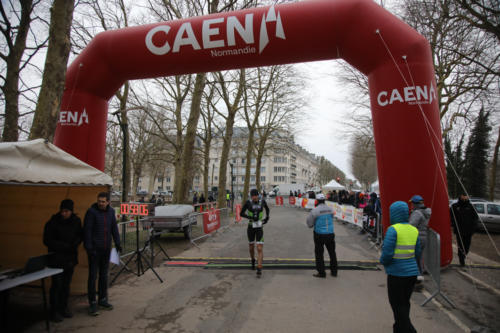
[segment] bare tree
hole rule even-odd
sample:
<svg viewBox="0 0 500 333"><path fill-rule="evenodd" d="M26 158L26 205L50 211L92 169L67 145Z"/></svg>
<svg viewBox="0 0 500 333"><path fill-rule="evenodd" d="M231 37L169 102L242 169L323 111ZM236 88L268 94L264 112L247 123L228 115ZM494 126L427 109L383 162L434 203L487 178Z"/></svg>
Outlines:
<svg viewBox="0 0 500 333"><path fill-rule="evenodd" d="M41 1L26 0L18 2L10 0L11 1L0 1L0 31L3 42L0 42L0 58L4 62L0 78L2 82L0 88L3 95L5 117L3 126L2 141L17 141L19 137L19 120L20 116L19 105L19 97L22 92L19 87L21 78L20 77L22 71L29 65L30 61L41 48L45 46L46 40L40 41L34 37L34 46L27 48L27 40L31 25L35 18L31 17L35 8ZM27 91L32 88L26 87Z"/></svg>
<svg viewBox="0 0 500 333"><path fill-rule="evenodd" d="M208 186L209 180L208 172L209 174L210 153L212 146L212 141L214 134L214 129L218 127L215 124L216 119L214 119L216 115L214 108L214 106L218 104L218 100L215 100L215 83L208 83L208 93L205 94L205 103L203 103L201 116L202 118L202 124L200 132L198 135L201 139L203 143L203 149L202 153L203 159L203 182L204 186L203 190L205 198L208 198Z"/></svg>
<svg viewBox="0 0 500 333"><path fill-rule="evenodd" d="M476 0L456 0L454 1L463 10L458 12L457 16L471 25L477 28L492 34L500 41L500 8L498 0L484 0L480 1Z"/></svg>
<svg viewBox="0 0 500 333"><path fill-rule="evenodd" d="M227 110L226 114L216 110L217 114L221 117L225 119L225 129L223 133L220 133L223 138L223 145L220 158L219 171L218 180L219 178L218 195L217 202L218 200L220 207L226 207L226 196L227 166L229 154L231 147L234 125L236 116L239 109L245 87L246 73L245 68L238 71L231 71L226 73L227 78L220 72L214 73L218 85L216 85L218 93L222 99Z"/></svg>
<svg viewBox="0 0 500 333"><path fill-rule="evenodd" d="M338 180L340 184L344 183L346 178L345 173L340 170L327 159L323 156L320 156L319 159L318 180L319 184L323 185L327 183L333 179Z"/></svg>
<svg viewBox="0 0 500 333"><path fill-rule="evenodd" d="M362 135L353 135L350 146L350 155L351 169L352 173L364 188L369 188L370 184L377 180L377 168L374 142L371 137L366 137Z"/></svg>
<svg viewBox="0 0 500 333"><path fill-rule="evenodd" d="M42 83L31 129L30 135L30 139L43 138L52 141L55 131L64 85L67 64L70 51L70 35L73 16L74 4L74 0L54 0L51 10L51 18L49 34L49 41L44 69Z"/></svg>
<svg viewBox="0 0 500 333"><path fill-rule="evenodd" d="M493 82L498 79L493 73L500 73L500 50L497 39L485 34L465 21L451 18L456 17L459 10L453 0L411 0L403 2L404 20L425 36L430 44L436 73L437 91L440 114L445 135L452 129L458 119L474 118L481 106L481 101L483 102L489 98Z"/></svg>
<svg viewBox="0 0 500 333"><path fill-rule="evenodd" d="M257 124L260 116L264 109L270 101L272 97L271 88L279 67L277 66L257 68L247 77L246 86L244 92L243 106L242 113L247 126L247 133L248 137L246 153L246 159L245 175L243 193L243 202L247 201L248 195L251 176L251 166L252 158L255 148L255 133L257 129Z"/></svg>
<svg viewBox="0 0 500 333"><path fill-rule="evenodd" d="M296 123L300 122L300 111L304 106L304 99L301 93L304 87L304 82L302 77L295 71L293 66L287 65L276 66L276 74L272 82L270 89L269 98L259 115L256 126L257 136L255 142L256 162L255 173L257 190L261 190L261 169L263 156L268 147L268 142L278 137L282 137L289 142L293 130Z"/></svg>
<svg viewBox="0 0 500 333"><path fill-rule="evenodd" d="M121 28L129 26L129 15L130 11L129 7L124 0L119 0L112 2L100 0L89 0L82 3L79 10L75 13L78 19L73 22L72 38L72 42L75 51L83 50L98 32ZM130 92L130 85L127 80L120 89L115 94L115 98L111 102L110 112L117 117L118 123L122 132L122 175L121 177L122 201L127 202L131 188L130 135L128 113L129 109L127 105Z"/></svg>

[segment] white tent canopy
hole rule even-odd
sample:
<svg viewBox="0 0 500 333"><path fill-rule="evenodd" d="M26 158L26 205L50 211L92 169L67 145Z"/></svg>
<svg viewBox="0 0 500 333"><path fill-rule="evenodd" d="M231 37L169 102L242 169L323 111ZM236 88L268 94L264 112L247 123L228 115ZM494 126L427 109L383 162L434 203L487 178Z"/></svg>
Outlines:
<svg viewBox="0 0 500 333"><path fill-rule="evenodd" d="M21 142L10 142L0 143L0 182L32 183L47 184L68 184L91 185L112 185L112 178L99 170L85 163L43 139Z"/></svg>
<svg viewBox="0 0 500 333"><path fill-rule="evenodd" d="M322 186L322 189L327 190L340 190L345 189L345 187L337 182L338 181L332 180L330 182L325 185Z"/></svg>

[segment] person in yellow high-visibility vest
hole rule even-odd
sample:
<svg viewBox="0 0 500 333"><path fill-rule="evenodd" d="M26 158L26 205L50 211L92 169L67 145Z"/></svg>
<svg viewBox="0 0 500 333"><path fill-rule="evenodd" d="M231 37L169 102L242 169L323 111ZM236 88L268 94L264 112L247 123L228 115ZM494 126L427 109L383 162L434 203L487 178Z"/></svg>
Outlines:
<svg viewBox="0 0 500 333"><path fill-rule="evenodd" d="M410 300L419 272L417 263L420 259L421 253L421 247L417 228L409 224L409 209L407 203L400 201L396 201L390 207L390 218L391 226L387 229L383 245L380 261L384 266L387 276L388 297L394 316L393 333L412 333L416 331L411 322L410 317Z"/></svg>

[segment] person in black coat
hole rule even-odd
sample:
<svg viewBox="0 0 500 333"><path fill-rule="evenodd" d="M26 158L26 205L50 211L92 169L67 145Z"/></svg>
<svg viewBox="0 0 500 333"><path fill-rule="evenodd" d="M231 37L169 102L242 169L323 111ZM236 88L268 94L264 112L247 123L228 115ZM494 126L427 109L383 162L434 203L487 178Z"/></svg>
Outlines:
<svg viewBox="0 0 500 333"><path fill-rule="evenodd" d="M45 224L43 238L44 244L48 247L49 257L48 266L54 268L62 268L63 272L59 274L52 276L52 282L50 290L50 305L51 319L56 322L62 321L64 317L71 318L72 314L68 307L68 301L70 290L70 286L75 266L78 264L78 247L82 239L82 228L80 218L73 213L74 207L74 202L70 199L64 199L60 205L60 211L51 217L51 219Z"/></svg>
<svg viewBox="0 0 500 333"><path fill-rule="evenodd" d="M478 215L474 208L470 202L468 196L465 194L461 194L457 202L451 206L450 211L451 223L457 240L459 261L461 266L465 266L465 259L469 251L472 237L476 229L478 221Z"/></svg>
<svg viewBox="0 0 500 333"><path fill-rule="evenodd" d="M98 194L97 202L90 207L85 215L83 231L84 235L84 246L88 255L89 270L88 285L89 314L93 316L98 315L97 305L106 310L110 310L114 307L108 301L107 289L108 285L107 281L112 239L118 252L123 252L120 243L120 238L114 209L110 205L110 197L108 192L102 192ZM98 302L96 302L96 284L97 274L99 274L98 287Z"/></svg>

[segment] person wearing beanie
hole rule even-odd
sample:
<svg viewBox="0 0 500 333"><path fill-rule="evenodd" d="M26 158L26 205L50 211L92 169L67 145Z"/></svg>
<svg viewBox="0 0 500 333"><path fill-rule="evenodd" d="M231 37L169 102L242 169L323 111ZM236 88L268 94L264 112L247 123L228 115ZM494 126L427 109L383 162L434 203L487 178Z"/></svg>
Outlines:
<svg viewBox="0 0 500 333"><path fill-rule="evenodd" d="M250 192L251 200L248 200L242 207L240 215L242 217L248 218L249 222L247 230L247 234L249 243L249 249L251 260L251 266L253 271L255 268L255 244L257 244L257 277L261 277L262 273L263 249L264 240L263 229L263 225L269 221L269 207L264 199L259 198L259 193L257 189L252 189ZM264 219L263 213L265 209L266 216Z"/></svg>
<svg viewBox="0 0 500 333"><path fill-rule="evenodd" d="M409 223L418 229L422 253L424 250L426 245L428 224L431 216L431 208L426 207L424 203L424 199L419 195L414 195L410 200L412 210L409 219ZM420 274L417 278L417 283L418 283L424 280L423 275L424 270L423 259L423 255L421 260L417 262L419 269Z"/></svg>
<svg viewBox="0 0 500 333"><path fill-rule="evenodd" d="M465 194L461 194L456 202L450 208L450 214L452 227L456 236L460 266L465 267L465 260L468 254L471 243L472 237L477 227L479 219L477 212L469 201L469 197Z"/></svg>
<svg viewBox="0 0 500 333"><path fill-rule="evenodd" d="M404 333L417 332L410 321L410 300L419 272L417 264L421 256L421 250L419 237L417 228L409 224L409 209L407 203L401 201L397 201L391 204L389 211L391 226L387 229L382 249L380 261L384 266L387 276L388 297L394 316L393 332Z"/></svg>
<svg viewBox="0 0 500 333"><path fill-rule="evenodd" d="M43 236L43 242L51 254L49 257L48 266L54 268L62 268L63 272L52 277L52 282L50 290L50 311L51 319L56 322L62 321L64 317L69 318L73 316L68 306L68 300L70 292L70 286L75 266L78 264L78 247L82 240L82 228L80 218L74 214L74 202L70 199L61 200L59 212L53 215L49 221L45 224Z"/></svg>
<svg viewBox="0 0 500 333"><path fill-rule="evenodd" d="M313 236L315 247L315 257L317 273L312 276L319 278L326 278L324 259L324 247L326 247L330 258L330 272L333 277L337 277L337 259L335 249L335 238L333 221L334 213L333 209L325 204L325 194L319 193L316 198L318 204L309 214L306 221L309 228L314 228Z"/></svg>

